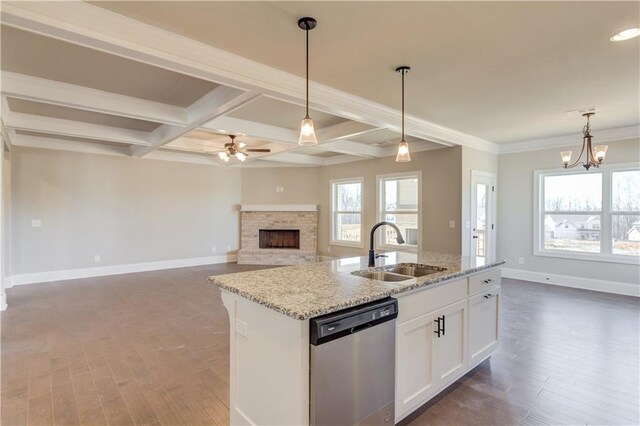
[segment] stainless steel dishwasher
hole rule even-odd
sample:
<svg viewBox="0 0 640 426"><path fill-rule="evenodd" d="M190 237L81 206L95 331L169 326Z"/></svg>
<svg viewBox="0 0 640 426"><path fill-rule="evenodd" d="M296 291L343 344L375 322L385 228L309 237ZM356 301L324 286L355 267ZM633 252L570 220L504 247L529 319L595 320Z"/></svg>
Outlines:
<svg viewBox="0 0 640 426"><path fill-rule="evenodd" d="M398 308L396 299L385 299L312 319L310 323L310 423L317 426L332 425L394 425L395 351L395 331Z"/></svg>

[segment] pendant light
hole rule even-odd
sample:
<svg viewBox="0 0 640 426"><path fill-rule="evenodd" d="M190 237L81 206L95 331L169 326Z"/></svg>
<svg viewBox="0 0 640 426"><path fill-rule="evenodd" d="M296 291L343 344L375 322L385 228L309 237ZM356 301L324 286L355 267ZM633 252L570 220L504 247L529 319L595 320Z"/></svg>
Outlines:
<svg viewBox="0 0 640 426"><path fill-rule="evenodd" d="M410 70L410 66L400 66L394 71L401 73L402 77L402 138L399 144L398 150L395 162L410 162L411 160L408 143L405 140L405 86L404 82L405 78L405 74Z"/></svg>
<svg viewBox="0 0 640 426"><path fill-rule="evenodd" d="M317 26L317 21L311 17L303 17L298 20L298 27L305 31L306 37L306 114L301 123L301 127L299 141L299 145L304 146L308 146L317 145L317 141L314 128L314 124L309 115L309 31L313 29Z"/></svg>
<svg viewBox="0 0 640 426"><path fill-rule="evenodd" d="M598 168L604 161L608 147L607 145L599 145L592 149L592 136L590 133L590 116L595 115L593 112L589 112L582 115L587 118L587 122L583 129L583 142L581 151L577 159L573 164L569 165L570 161L571 161L572 151L565 151L561 152L561 156L564 168L572 168L580 164L588 171L591 166ZM580 161L585 150L586 152L586 157L584 162Z"/></svg>

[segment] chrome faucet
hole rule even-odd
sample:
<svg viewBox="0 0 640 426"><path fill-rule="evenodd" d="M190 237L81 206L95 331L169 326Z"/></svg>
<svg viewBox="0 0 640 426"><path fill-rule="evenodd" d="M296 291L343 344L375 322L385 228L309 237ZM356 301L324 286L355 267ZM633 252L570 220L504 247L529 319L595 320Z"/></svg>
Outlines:
<svg viewBox="0 0 640 426"><path fill-rule="evenodd" d="M374 234L377 228L382 227L380 226L386 225L390 226L395 229L396 233L396 240L398 244L404 244L405 242L402 236L399 228L393 223L384 221L378 223L373 226L370 232L370 244L369 253L368 266L371 267L375 266L375 260L376 256L374 250Z"/></svg>

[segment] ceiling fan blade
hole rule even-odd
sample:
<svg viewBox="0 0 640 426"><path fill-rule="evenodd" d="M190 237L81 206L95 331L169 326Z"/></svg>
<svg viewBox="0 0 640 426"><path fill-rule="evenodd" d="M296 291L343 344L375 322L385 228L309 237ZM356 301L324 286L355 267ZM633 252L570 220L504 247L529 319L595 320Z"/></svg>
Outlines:
<svg viewBox="0 0 640 426"><path fill-rule="evenodd" d="M268 153L272 151L269 149L246 149L243 151L250 152L261 152Z"/></svg>

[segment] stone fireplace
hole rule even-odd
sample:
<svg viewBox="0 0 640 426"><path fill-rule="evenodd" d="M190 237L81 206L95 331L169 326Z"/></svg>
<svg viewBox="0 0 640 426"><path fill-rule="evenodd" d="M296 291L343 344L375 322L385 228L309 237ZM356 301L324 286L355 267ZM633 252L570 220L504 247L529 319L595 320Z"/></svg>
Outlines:
<svg viewBox="0 0 640 426"><path fill-rule="evenodd" d="M306 205L276 204L274 205L242 205L240 213L241 235L241 247L238 253L238 264L287 265L315 262L317 250L317 205Z"/></svg>

